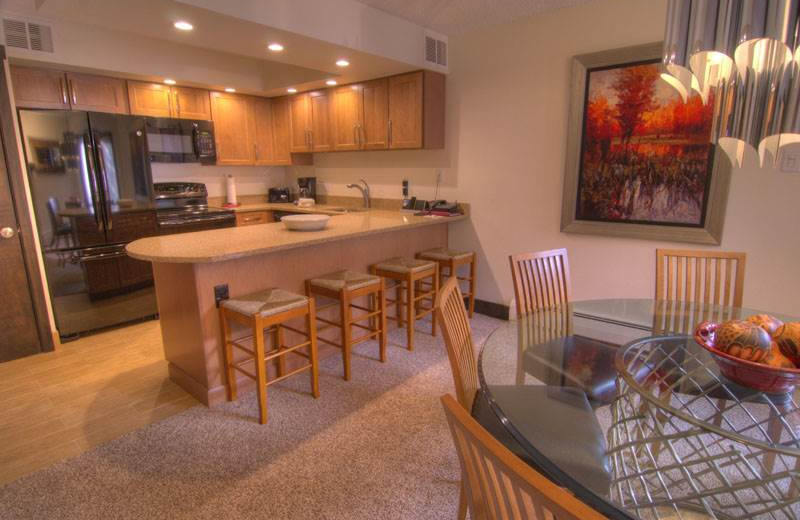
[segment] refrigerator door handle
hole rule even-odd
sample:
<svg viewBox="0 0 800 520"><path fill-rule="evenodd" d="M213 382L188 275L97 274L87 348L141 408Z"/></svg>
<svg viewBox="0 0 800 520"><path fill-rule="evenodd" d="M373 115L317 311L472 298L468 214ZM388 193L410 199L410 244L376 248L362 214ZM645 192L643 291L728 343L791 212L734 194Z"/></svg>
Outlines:
<svg viewBox="0 0 800 520"><path fill-rule="evenodd" d="M102 150L97 149L98 167L98 172L102 183L103 205L103 209L106 225L106 229L110 232L113 228L113 223L111 213L111 203L109 199L108 182L107 183L106 170L102 155ZM95 139L95 143L99 142L99 140Z"/></svg>
<svg viewBox="0 0 800 520"><path fill-rule="evenodd" d="M104 231L103 219L101 217L100 201L98 195L97 176L93 145L91 141L91 137L88 134L84 136L84 144L87 163L93 208L93 214L95 222L99 231Z"/></svg>

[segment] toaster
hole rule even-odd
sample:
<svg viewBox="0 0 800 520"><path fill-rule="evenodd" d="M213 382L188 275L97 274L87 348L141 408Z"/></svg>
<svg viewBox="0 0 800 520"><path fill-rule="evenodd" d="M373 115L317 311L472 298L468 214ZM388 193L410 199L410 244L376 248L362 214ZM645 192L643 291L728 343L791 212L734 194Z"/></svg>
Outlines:
<svg viewBox="0 0 800 520"><path fill-rule="evenodd" d="M269 188L268 193L268 202L273 203L278 202L282 202L286 203L290 202L290 193L289 188Z"/></svg>

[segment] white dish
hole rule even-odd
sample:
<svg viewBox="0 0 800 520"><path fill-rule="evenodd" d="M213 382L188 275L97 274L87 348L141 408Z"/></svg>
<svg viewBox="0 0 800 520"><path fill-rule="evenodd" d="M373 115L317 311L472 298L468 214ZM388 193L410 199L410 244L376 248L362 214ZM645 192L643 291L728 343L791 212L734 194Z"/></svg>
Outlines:
<svg viewBox="0 0 800 520"><path fill-rule="evenodd" d="M314 214L301 214L297 215L290 215L282 217L281 219L286 229L290 230L305 231L314 231L324 229L330 219L330 215Z"/></svg>

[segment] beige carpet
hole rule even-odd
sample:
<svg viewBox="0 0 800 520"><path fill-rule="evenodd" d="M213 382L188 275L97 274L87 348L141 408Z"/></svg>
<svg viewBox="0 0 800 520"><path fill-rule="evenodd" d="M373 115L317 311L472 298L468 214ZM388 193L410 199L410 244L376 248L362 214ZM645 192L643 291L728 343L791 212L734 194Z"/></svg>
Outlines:
<svg viewBox="0 0 800 520"><path fill-rule="evenodd" d="M0 518L92 519L97 518L176 518L397 519L454 518L456 510L459 469L438 399L442 393L453 392L450 369L441 339L418 333L414 353L392 346L387 364L376 362L377 346L372 341L358 346L353 361L353 380L343 382L339 357L328 358L321 364L321 397L315 401L308 393L308 378L303 375L269 388L270 422L259 427L254 393L214 409L198 406L115 440L93 450L0 488ZM500 322L476 314L472 328L478 346ZM392 331L390 342L402 343L403 331Z"/></svg>

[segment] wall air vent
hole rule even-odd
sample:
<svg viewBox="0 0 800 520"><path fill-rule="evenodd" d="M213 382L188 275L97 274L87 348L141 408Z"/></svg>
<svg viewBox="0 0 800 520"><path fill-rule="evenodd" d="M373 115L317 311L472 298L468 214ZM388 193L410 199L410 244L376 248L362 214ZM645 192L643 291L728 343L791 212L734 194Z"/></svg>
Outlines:
<svg viewBox="0 0 800 520"><path fill-rule="evenodd" d="M54 49L53 46L52 31L50 26L38 23L28 22L22 20L7 18L3 18L3 29L5 45L9 47L52 53Z"/></svg>
<svg viewBox="0 0 800 520"><path fill-rule="evenodd" d="M443 67L447 67L447 42L427 35L425 37L425 61L431 64L435 64Z"/></svg>

